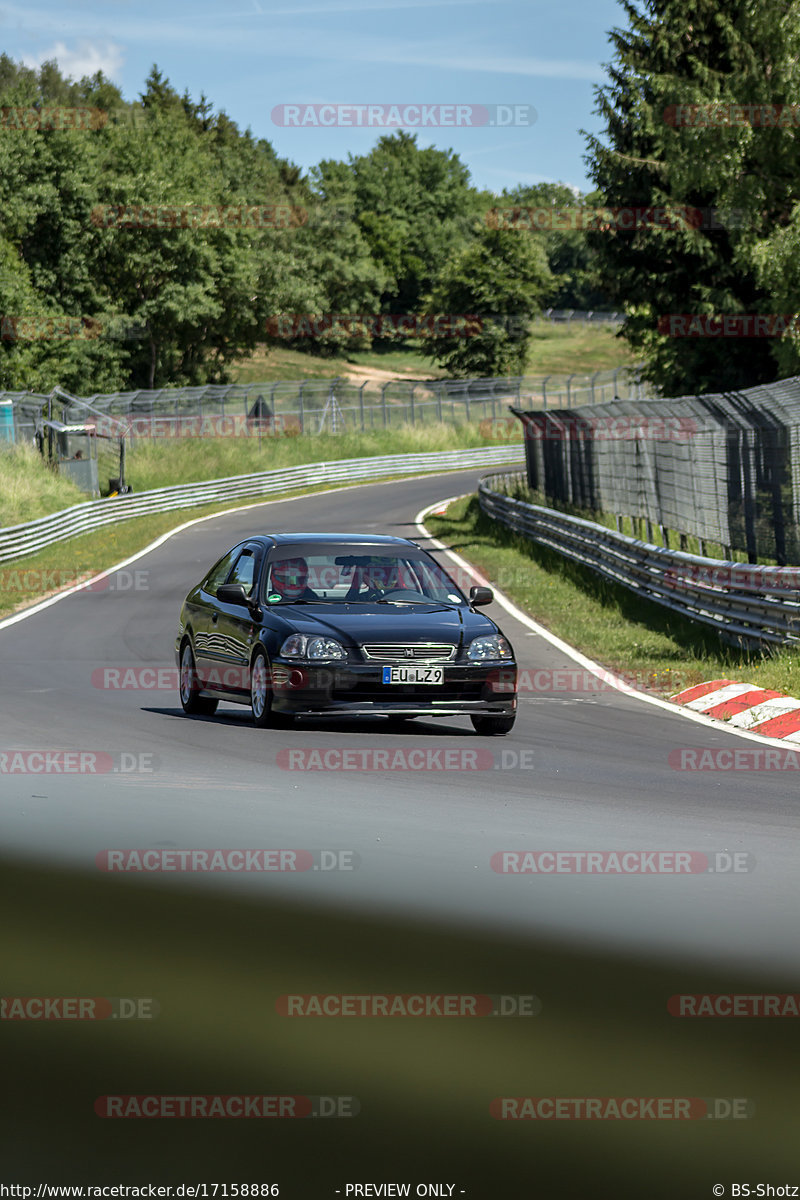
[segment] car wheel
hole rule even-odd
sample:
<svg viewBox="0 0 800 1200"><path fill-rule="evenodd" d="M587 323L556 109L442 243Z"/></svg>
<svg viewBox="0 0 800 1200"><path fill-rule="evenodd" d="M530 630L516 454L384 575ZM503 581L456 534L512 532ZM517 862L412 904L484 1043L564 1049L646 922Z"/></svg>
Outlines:
<svg viewBox="0 0 800 1200"><path fill-rule="evenodd" d="M515 716L506 717L492 716L472 716L471 720L474 729L478 734L488 736L503 736L512 730L515 722Z"/></svg>
<svg viewBox="0 0 800 1200"><path fill-rule="evenodd" d="M215 699L200 696L196 669L191 644L187 638L182 647L179 677L179 692L182 708L187 715L211 715L215 713L219 702Z"/></svg>
<svg viewBox="0 0 800 1200"><path fill-rule="evenodd" d="M254 725L259 728L266 728L291 725L294 721L292 715L277 714L272 709L273 693L269 686L270 668L265 652L259 648L255 654L251 665L250 680L251 708Z"/></svg>

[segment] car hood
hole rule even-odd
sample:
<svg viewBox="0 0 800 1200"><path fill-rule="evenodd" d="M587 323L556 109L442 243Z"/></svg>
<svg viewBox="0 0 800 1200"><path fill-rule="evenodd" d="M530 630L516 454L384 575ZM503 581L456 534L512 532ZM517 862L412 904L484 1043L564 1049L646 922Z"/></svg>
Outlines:
<svg viewBox="0 0 800 1200"><path fill-rule="evenodd" d="M350 606L322 603L296 607L290 617L285 608L280 614L296 631L312 636L340 636L355 644L376 640L406 642L440 640L458 645L482 634L494 633L497 627L489 618L464 607L450 607L434 603L404 607L385 604L362 604Z"/></svg>

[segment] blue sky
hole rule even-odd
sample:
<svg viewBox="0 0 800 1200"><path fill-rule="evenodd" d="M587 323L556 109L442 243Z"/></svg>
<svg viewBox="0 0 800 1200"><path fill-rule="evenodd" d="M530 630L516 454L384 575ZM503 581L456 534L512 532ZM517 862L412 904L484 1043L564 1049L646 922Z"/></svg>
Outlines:
<svg viewBox="0 0 800 1200"><path fill-rule="evenodd" d="M533 105L536 120L528 126L420 129L418 143L456 151L469 168L474 184L497 192L521 182L561 181L578 188L589 187L580 128L597 131L592 86L606 80L602 65L610 59L609 29L624 22L618 0L299 0L294 4L281 0L171 0L102 0L57 4L52 0L5 4L0 0L0 50L32 66L55 57L64 73L76 78L101 68L131 100L138 95L154 61L181 94L186 88L196 100L202 92L241 126L271 141L278 153L306 169L321 160L368 152L382 131L349 127L283 127L273 123L272 110L279 105L352 104L445 105Z"/></svg>

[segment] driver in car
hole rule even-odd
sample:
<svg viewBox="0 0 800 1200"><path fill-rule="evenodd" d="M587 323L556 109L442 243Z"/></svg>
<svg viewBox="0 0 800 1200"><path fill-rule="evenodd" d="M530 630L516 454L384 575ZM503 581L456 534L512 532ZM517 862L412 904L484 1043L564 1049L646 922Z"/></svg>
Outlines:
<svg viewBox="0 0 800 1200"><path fill-rule="evenodd" d="M279 594L282 600L288 601L301 600L315 600L319 599L318 595L307 586L308 572L308 566L306 561L302 556L278 561L272 565L269 592L270 597L275 593Z"/></svg>
<svg viewBox="0 0 800 1200"><path fill-rule="evenodd" d="M379 599L386 593L399 587L399 574L397 561L393 559L386 559L382 561L368 563L354 568L352 581L346 599L348 600L371 601Z"/></svg>

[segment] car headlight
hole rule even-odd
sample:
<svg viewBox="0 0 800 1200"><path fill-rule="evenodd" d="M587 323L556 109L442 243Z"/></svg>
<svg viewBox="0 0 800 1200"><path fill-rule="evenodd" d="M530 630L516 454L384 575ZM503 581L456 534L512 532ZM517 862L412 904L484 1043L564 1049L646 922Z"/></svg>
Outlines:
<svg viewBox="0 0 800 1200"><path fill-rule="evenodd" d="M310 637L299 634L294 634L285 640L280 650L281 657L296 658L310 660L325 661L346 659L347 653L343 646L336 640L323 637Z"/></svg>
<svg viewBox="0 0 800 1200"><path fill-rule="evenodd" d="M477 638L468 646L467 659L474 662L481 662L513 659L512 648L502 635L496 634Z"/></svg>

